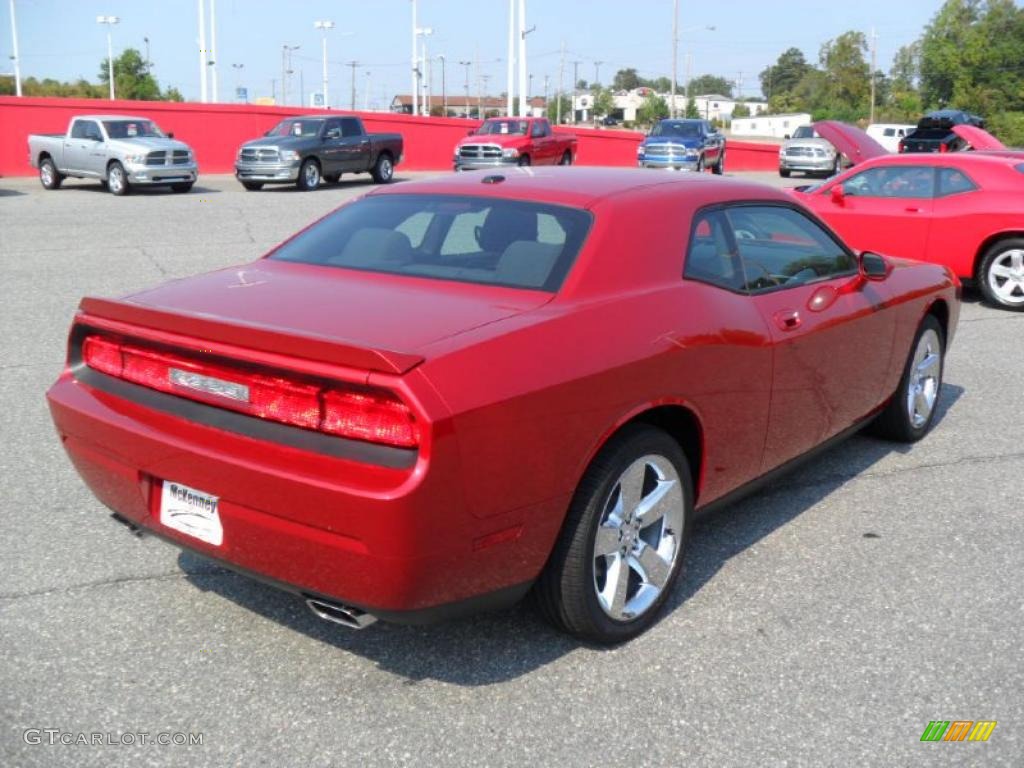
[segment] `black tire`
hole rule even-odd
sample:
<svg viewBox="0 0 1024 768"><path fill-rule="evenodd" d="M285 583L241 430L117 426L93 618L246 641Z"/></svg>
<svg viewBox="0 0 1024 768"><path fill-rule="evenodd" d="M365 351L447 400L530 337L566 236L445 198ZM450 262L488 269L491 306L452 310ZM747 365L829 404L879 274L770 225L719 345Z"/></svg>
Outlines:
<svg viewBox="0 0 1024 768"><path fill-rule="evenodd" d="M977 285L986 301L996 307L1016 311L1024 311L1024 282L1019 281L1016 274L1009 276L993 274L993 269L1002 270L1009 269L1014 270L1015 251L1024 251L1024 238L1007 238L994 243L985 253L979 263L976 276ZM1010 258L1010 264L1004 263ZM1004 282L999 282L1000 277Z"/></svg>
<svg viewBox="0 0 1024 768"><path fill-rule="evenodd" d="M712 172L716 175L723 175L725 167L725 150L723 149L720 154L717 162L712 168Z"/></svg>
<svg viewBox="0 0 1024 768"><path fill-rule="evenodd" d="M317 161L312 158L307 158L300 167L296 185L299 190L308 191L314 190L320 185L321 175L321 170Z"/></svg>
<svg viewBox="0 0 1024 768"><path fill-rule="evenodd" d="M323 180L334 185L340 181L342 174L340 173L335 173L331 174L326 174L323 176Z"/></svg>
<svg viewBox="0 0 1024 768"><path fill-rule="evenodd" d="M945 358L945 335L939 322L934 315L929 314L922 320L909 351L902 376L895 392L887 405L870 427L870 431L878 437L898 442L913 443L925 436L931 428L934 420L941 389ZM916 424L911 414L910 396L914 382L915 356L925 334L934 334L933 338L937 339L933 352L938 354L937 377L934 383L935 398L925 421Z"/></svg>
<svg viewBox="0 0 1024 768"><path fill-rule="evenodd" d="M787 169L780 168L779 173L780 177L785 178L790 178L791 174L791 171Z"/></svg>
<svg viewBox="0 0 1024 768"><path fill-rule="evenodd" d="M44 189L51 190L59 189L65 177L60 174L52 160L48 156L39 163L39 175L40 181Z"/></svg>
<svg viewBox="0 0 1024 768"><path fill-rule="evenodd" d="M260 182L241 181L243 187L248 191L257 191L261 190L264 185Z"/></svg>
<svg viewBox="0 0 1024 768"><path fill-rule="evenodd" d="M518 160L517 165L522 167L531 166L531 159L529 155L522 155Z"/></svg>
<svg viewBox="0 0 1024 768"><path fill-rule="evenodd" d="M705 169L705 163L703 153L698 158L697 164L695 170L696 173L703 173Z"/></svg>
<svg viewBox="0 0 1024 768"><path fill-rule="evenodd" d="M107 189L116 196L123 196L128 194L130 189L130 185L123 167L119 162L115 161L109 165L107 173Z"/></svg>
<svg viewBox="0 0 1024 768"><path fill-rule="evenodd" d="M394 167L392 158L388 153L384 152L379 155L371 171L372 178L376 184L386 184L392 181L394 173Z"/></svg>
<svg viewBox="0 0 1024 768"><path fill-rule="evenodd" d="M646 630L656 619L679 576L693 519L693 491L688 462L679 444L663 431L647 425L628 425L609 441L587 469L573 497L561 532L549 560L534 587L535 602L543 616L557 628L583 639L600 643L617 643L631 639ZM620 477L639 458L653 456L668 461L680 479L681 532L677 532L676 554L664 585L657 597L641 614L626 620L614 620L600 604L597 592L597 569L594 552L597 529L610 505Z"/></svg>
<svg viewBox="0 0 1024 768"><path fill-rule="evenodd" d="M837 175L842 172L842 155L837 154L831 171L826 173L826 177L829 177Z"/></svg>
<svg viewBox="0 0 1024 768"><path fill-rule="evenodd" d="M172 191L176 193L186 193L190 192L193 187L194 182L186 182L173 184L171 186Z"/></svg>
<svg viewBox="0 0 1024 768"><path fill-rule="evenodd" d="M572 165L572 156L570 151L566 150L563 154L559 161L559 165L566 166Z"/></svg>

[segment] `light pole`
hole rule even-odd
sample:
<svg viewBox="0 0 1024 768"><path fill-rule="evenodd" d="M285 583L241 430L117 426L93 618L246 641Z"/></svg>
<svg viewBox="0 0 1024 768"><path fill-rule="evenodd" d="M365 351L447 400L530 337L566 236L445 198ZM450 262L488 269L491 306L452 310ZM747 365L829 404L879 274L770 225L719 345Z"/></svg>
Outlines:
<svg viewBox="0 0 1024 768"><path fill-rule="evenodd" d="M429 82L427 78L429 63L428 58L426 37L430 36L434 33L432 27L419 27L415 29L415 36L423 38L422 49L422 56L417 51L416 60L418 77L423 83L424 92L421 104L420 115L430 116L430 107L428 99L429 95Z"/></svg>
<svg viewBox="0 0 1024 768"><path fill-rule="evenodd" d="M334 21L324 20L318 20L313 23L315 28L321 30L322 40L322 84L323 106L326 110L330 108L330 103L328 95L329 91L327 53L327 31L333 29L335 25Z"/></svg>
<svg viewBox="0 0 1024 768"><path fill-rule="evenodd" d="M673 25L673 61L672 84L672 92L670 108L670 116L674 118L676 115L676 84L677 80L676 65L676 50L679 40L679 35L695 31L716 31L716 27L712 25L708 26L704 26L700 25L687 28L683 30L678 30L675 22ZM689 69L692 56L692 48L687 54L687 73L685 91L686 102L688 106L690 97L690 78Z"/></svg>
<svg viewBox="0 0 1024 768"><path fill-rule="evenodd" d="M526 13L525 0L519 0L519 48L518 55L520 100L519 109L519 116L524 117L528 114L526 103L529 94L525 95L521 92L527 88L527 48L526 43L528 35L536 30L536 25L526 28Z"/></svg>
<svg viewBox="0 0 1024 768"><path fill-rule="evenodd" d="M210 0L210 53L208 57L208 66L210 69L210 82L212 94L212 101L216 104L219 100L219 92L217 62L216 14L216 0Z"/></svg>
<svg viewBox="0 0 1024 768"><path fill-rule="evenodd" d="M12 52L11 59L13 63L16 91L16 95L20 97L22 93L20 69L20 61L18 47L18 39L17 35L15 7L14 0L9 1L12 38Z"/></svg>
<svg viewBox="0 0 1024 768"><path fill-rule="evenodd" d="M371 83L371 71L366 69L365 74L366 78L364 94L364 104L363 111L369 111Z"/></svg>
<svg viewBox="0 0 1024 768"><path fill-rule="evenodd" d="M97 17L97 23L107 25L108 62L109 96L110 100L115 100L115 92L114 75L112 53L112 27L119 23L119 17L102 15Z"/></svg>
<svg viewBox="0 0 1024 768"><path fill-rule="evenodd" d="M411 0L412 17L411 20L411 76L412 80L411 97L411 112L414 116L418 113L419 67L418 63L417 26L417 0Z"/></svg>
<svg viewBox="0 0 1024 768"><path fill-rule="evenodd" d="M347 63L351 68L351 97L350 110L355 112L356 90L356 69L359 65L358 61L353 60Z"/></svg>
<svg viewBox="0 0 1024 768"><path fill-rule="evenodd" d="M146 58L145 62L147 74L151 70L152 62L150 56L150 41L147 35L143 38L146 50Z"/></svg>
<svg viewBox="0 0 1024 768"><path fill-rule="evenodd" d="M198 0L198 38L200 77L200 100L205 104L208 100L208 61L209 57L206 48L206 34L205 11L204 0Z"/></svg>
<svg viewBox="0 0 1024 768"><path fill-rule="evenodd" d="M465 117L469 118L470 110L470 68L473 62L460 60L459 65L465 67L465 95L466 99L465 108Z"/></svg>
<svg viewBox="0 0 1024 768"><path fill-rule="evenodd" d="M282 75L281 92L282 96L281 105L287 105L287 87L288 83L287 78L293 71L291 68L291 52L297 50L302 46L290 46L285 43L282 47Z"/></svg>
<svg viewBox="0 0 1024 768"><path fill-rule="evenodd" d="M236 100L238 97L241 86L241 74L244 64L240 63L232 63L231 66L235 73L235 84ZM245 103L248 103L248 99L246 95Z"/></svg>
<svg viewBox="0 0 1024 768"><path fill-rule="evenodd" d="M442 116L447 118L448 107L446 87L446 70L445 66L446 62L446 58L442 53L437 57L441 64L441 70L442 80L441 84L442 90Z"/></svg>

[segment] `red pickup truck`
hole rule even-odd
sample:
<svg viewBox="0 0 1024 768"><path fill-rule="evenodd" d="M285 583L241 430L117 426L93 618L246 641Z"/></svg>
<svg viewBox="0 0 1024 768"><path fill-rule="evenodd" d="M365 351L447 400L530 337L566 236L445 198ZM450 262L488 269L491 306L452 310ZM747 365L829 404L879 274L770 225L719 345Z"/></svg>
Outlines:
<svg viewBox="0 0 1024 768"><path fill-rule="evenodd" d="M515 117L489 118L457 144L454 155L454 167L455 171L513 165L571 165L575 159L577 140L575 134L553 131L547 118Z"/></svg>

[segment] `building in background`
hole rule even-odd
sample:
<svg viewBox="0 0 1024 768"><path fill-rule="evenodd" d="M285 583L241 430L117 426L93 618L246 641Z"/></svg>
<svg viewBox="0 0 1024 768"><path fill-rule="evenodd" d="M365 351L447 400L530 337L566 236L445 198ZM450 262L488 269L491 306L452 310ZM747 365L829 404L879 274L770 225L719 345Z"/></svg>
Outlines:
<svg viewBox="0 0 1024 768"><path fill-rule="evenodd" d="M472 95L468 98L463 94L449 94L446 99L447 103L448 116L457 117L476 117L479 109L482 108L486 117L497 116L505 116L507 112L507 103L505 97L477 97ZM394 113L412 114L412 96L405 94L399 94L394 97L390 105L390 111ZM529 116L536 117L544 116L545 108L545 100L541 97L532 97L528 100ZM432 95L429 101L431 115L441 116L445 106L445 100L440 95Z"/></svg>
<svg viewBox="0 0 1024 768"><path fill-rule="evenodd" d="M811 115L807 113L792 113L788 114L760 115L756 117L732 119L731 132L733 136L744 136L774 138L787 138L797 127L811 123Z"/></svg>

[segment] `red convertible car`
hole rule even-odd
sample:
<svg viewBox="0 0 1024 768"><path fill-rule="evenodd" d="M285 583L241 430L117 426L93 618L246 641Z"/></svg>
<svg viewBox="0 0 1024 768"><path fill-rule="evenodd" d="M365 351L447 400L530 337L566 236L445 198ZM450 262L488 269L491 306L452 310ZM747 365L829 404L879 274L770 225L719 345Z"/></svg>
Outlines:
<svg viewBox="0 0 1024 768"><path fill-rule="evenodd" d="M864 161L825 182L795 191L795 195L854 247L947 265L963 280L975 283L989 303L1006 309L1024 310L1024 154L1010 150L890 155L859 129L824 121L814 126L828 139L854 149ZM980 146L993 148L998 141L976 127L968 136ZM982 142L983 134L995 143Z"/></svg>
<svg viewBox="0 0 1024 768"><path fill-rule="evenodd" d="M47 395L61 442L87 486L124 522L302 595L318 615L355 628L382 619L419 622L513 602L532 588L542 611L555 625L578 636L608 643L628 639L652 623L678 577L694 516L724 504L816 450L868 424L894 440L917 441L933 424L946 352L959 316L958 281L947 268L856 253L787 194L760 185L696 175L652 177L641 170L551 169L457 176L378 189L336 210L253 263L170 283L118 300L85 298L71 328L67 366Z"/></svg>

